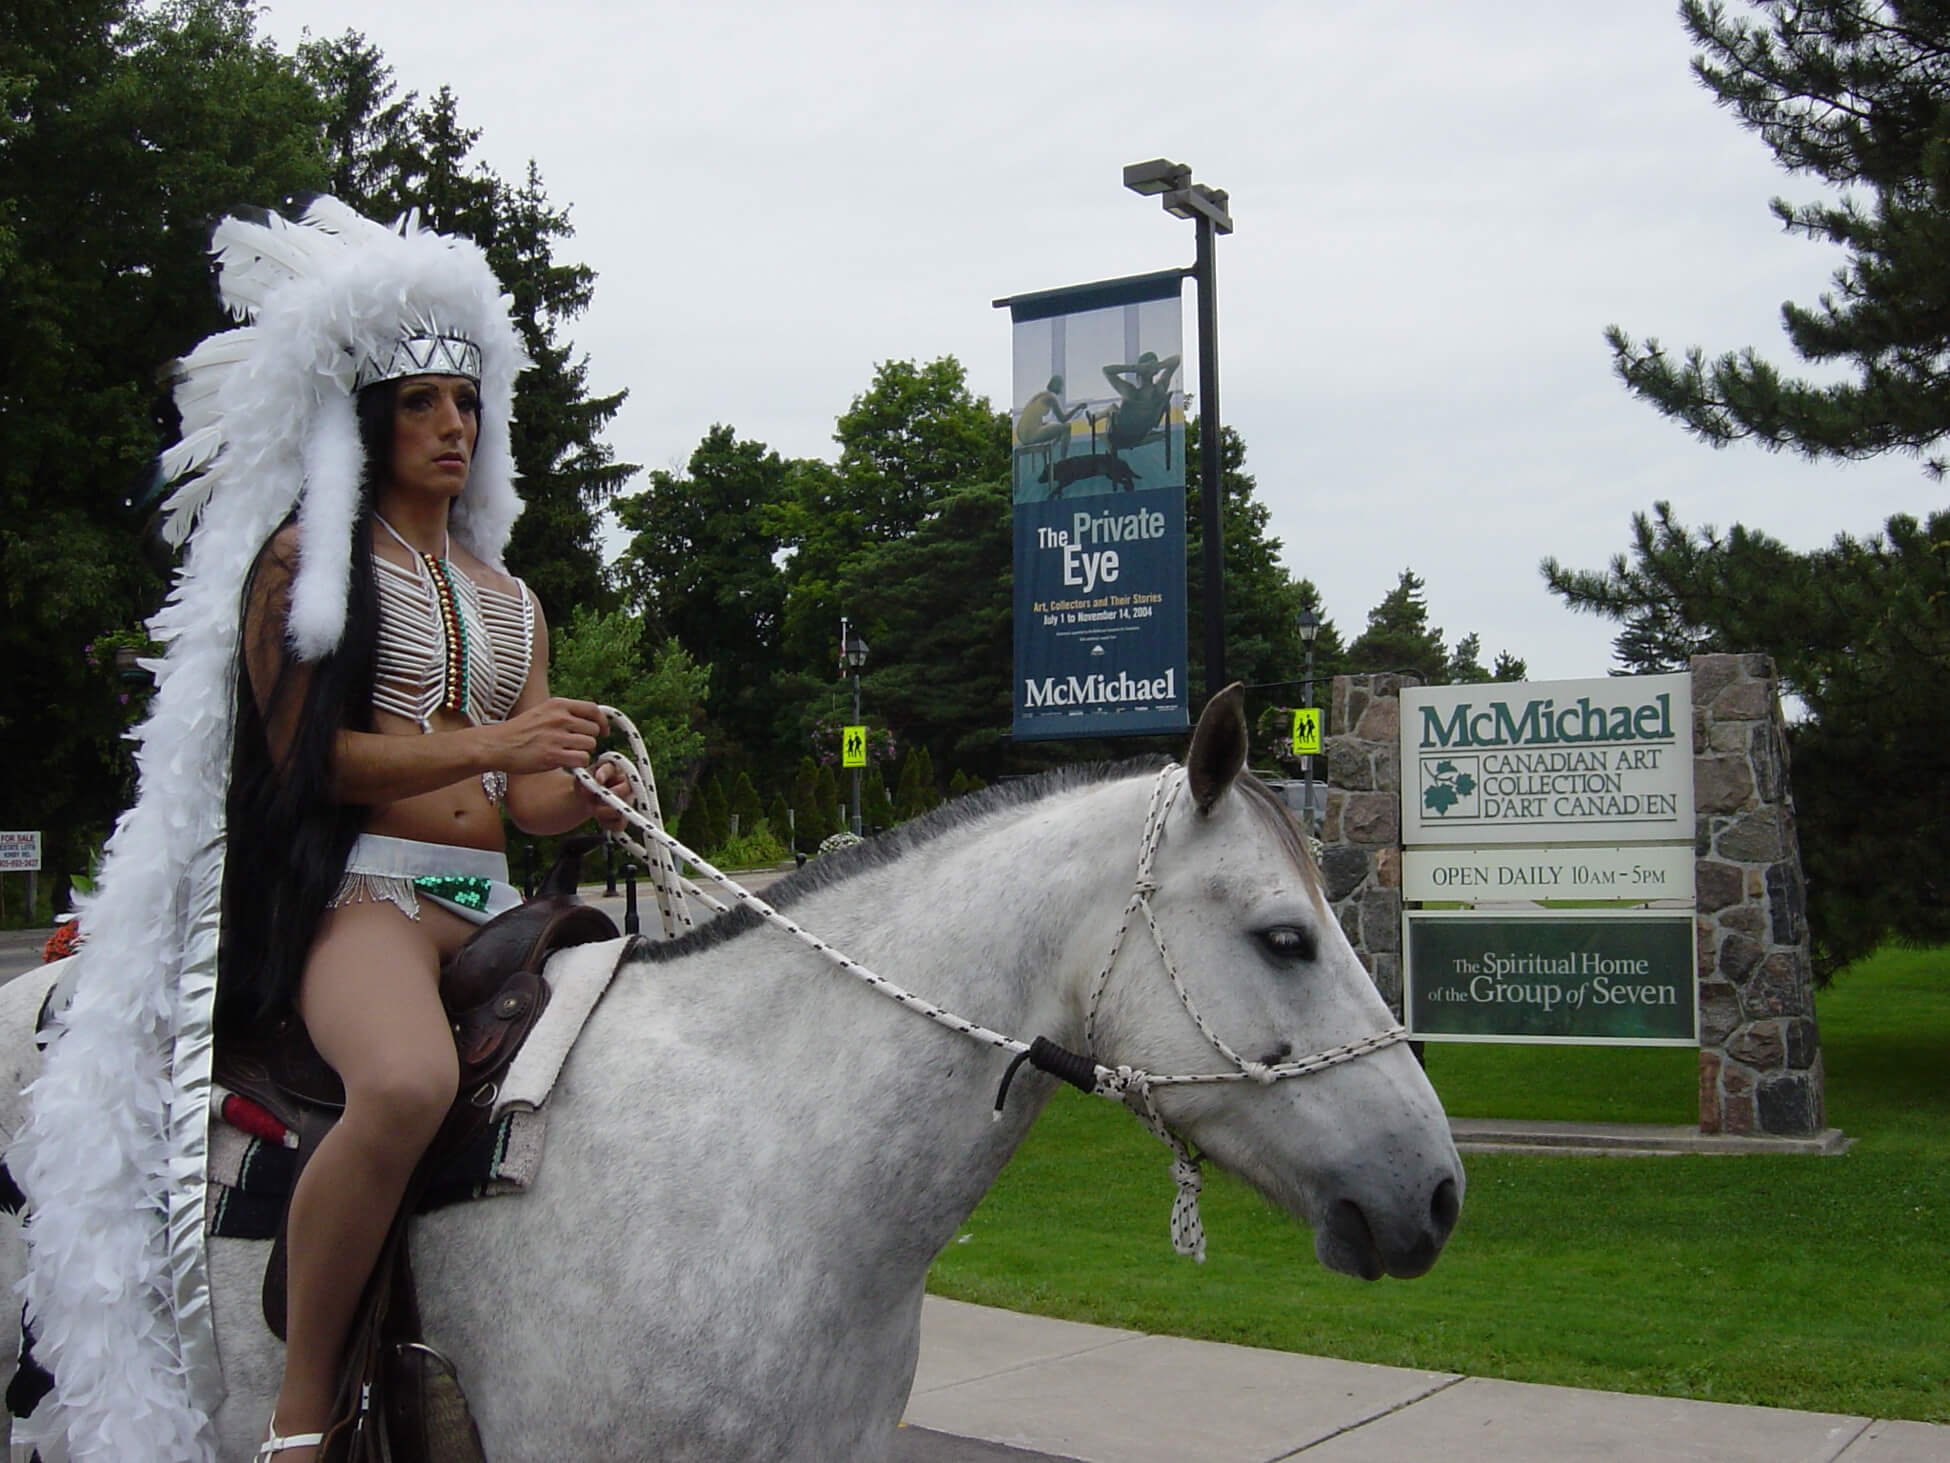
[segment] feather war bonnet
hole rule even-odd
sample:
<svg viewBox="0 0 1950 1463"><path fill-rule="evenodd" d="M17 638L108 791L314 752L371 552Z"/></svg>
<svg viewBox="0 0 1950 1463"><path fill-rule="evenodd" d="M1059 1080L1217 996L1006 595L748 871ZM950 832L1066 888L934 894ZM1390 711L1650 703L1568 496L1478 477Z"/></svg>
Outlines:
<svg viewBox="0 0 1950 1463"><path fill-rule="evenodd" d="M82 902L80 970L7 1162L28 1198L26 1299L40 1360L55 1374L55 1390L14 1430L15 1441L63 1439L72 1460L203 1460L214 1456L209 1416L222 1396L202 1238L210 1050L223 863L223 820L242 587L260 546L295 508L300 535L287 638L300 659L316 659L336 648L344 629L354 524L364 467L353 396L367 380L477 366L483 419L467 485L450 512L450 532L477 558L498 568L519 510L509 436L514 378L527 362L505 296L477 245L423 228L412 215L391 229L321 196L294 223L274 214L226 217L212 233L221 299L241 326L213 335L178 363L175 390L184 435L161 461L166 479L180 484L165 506L164 535L186 550L168 597L149 629L165 647L149 716L133 735L141 789L107 843L95 895Z"/></svg>

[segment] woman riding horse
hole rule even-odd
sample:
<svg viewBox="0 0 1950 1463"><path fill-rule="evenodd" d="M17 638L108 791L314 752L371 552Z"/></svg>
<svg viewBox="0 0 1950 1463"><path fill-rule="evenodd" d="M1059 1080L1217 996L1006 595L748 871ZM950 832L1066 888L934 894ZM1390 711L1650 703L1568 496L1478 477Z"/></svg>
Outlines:
<svg viewBox="0 0 1950 1463"><path fill-rule="evenodd" d="M476 925L520 900L507 878L502 812L530 834L562 834L590 817L622 821L567 772L587 764L607 721L595 705L548 695L546 626L533 594L499 564L518 504L507 445L514 376L525 362L497 283L477 247L406 223L388 231L323 198L295 227L276 217L224 220L213 237L226 305L255 324L211 338L184 362L177 394L186 436L164 469L202 473L171 502L178 521L203 512L169 607L160 637L169 642L155 720L144 729L143 792L113 844L90 925L94 948L36 1108L36 1126L74 1097L60 1059L91 1044L90 994L114 978L115 943L143 921L144 876L119 877L158 805L193 819L221 764L178 776L203 748L186 744L179 693L193 691L197 664L229 649L234 700L227 726L205 706L202 730L229 745L219 876L193 847L159 849L192 911L178 955L167 1116L178 1188L208 1102L194 1054L212 1029L256 1029L293 1011L345 1085L345 1113L306 1166L289 1207L286 1372L258 1463L307 1463L323 1440L354 1309L411 1173L447 1112L458 1082L455 1046L438 994L439 969ZM76 1211L69 1174L44 1141L33 1152L30 1301L73 1441L114 1436L73 1309L72 1268L121 1217ZM171 1192L169 1242L174 1329L186 1333L185 1225ZM232 515L276 525L244 556ZM221 923L217 955L197 940L198 916ZM153 1365L122 1348L117 1367Z"/></svg>

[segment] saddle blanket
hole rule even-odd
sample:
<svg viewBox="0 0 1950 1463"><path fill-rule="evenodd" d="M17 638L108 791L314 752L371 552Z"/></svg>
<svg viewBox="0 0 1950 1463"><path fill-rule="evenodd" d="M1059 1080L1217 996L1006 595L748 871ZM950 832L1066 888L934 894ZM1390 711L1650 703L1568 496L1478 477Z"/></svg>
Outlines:
<svg viewBox="0 0 1950 1463"><path fill-rule="evenodd" d="M531 1185L540 1169L547 1118L545 1102L575 1040L613 976L629 941L618 939L573 947L553 954L543 972L551 991L549 1003L509 1068L488 1127L429 1180L418 1209L422 1213L458 1202L520 1192ZM271 1239L276 1235L296 1172L295 1135L289 1135L277 1119L254 1102L220 1090L213 1094L208 1167L207 1234L224 1238Z"/></svg>

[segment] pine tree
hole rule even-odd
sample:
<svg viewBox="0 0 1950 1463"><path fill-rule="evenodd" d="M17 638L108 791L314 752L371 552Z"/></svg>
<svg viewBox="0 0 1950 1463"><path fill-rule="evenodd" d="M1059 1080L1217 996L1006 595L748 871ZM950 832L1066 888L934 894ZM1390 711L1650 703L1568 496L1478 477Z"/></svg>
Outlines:
<svg viewBox="0 0 1950 1463"><path fill-rule="evenodd" d="M528 581L550 623L566 623L573 606L604 606L611 602L598 547L597 514L638 469L617 461L601 435L627 394L590 397L586 388L587 365L561 337L564 327L587 309L596 277L587 266L559 262L556 246L574 235L567 210L553 206L532 161L516 186L473 157L482 131L462 125L457 96L445 86L424 103L413 92L397 98L391 67L358 33L350 32L334 41L308 43L299 58L333 109L326 123L333 175L345 201L375 217L390 218L416 208L428 225L478 242L513 301L515 320L532 363L516 382L512 446L525 507L512 532L508 564ZM363 143L375 148L368 156L345 151Z"/></svg>
<svg viewBox="0 0 1950 1463"><path fill-rule="evenodd" d="M730 797L730 811L739 816L741 829L750 830L764 817L764 808L748 773L741 770L734 781Z"/></svg>
<svg viewBox="0 0 1950 1463"><path fill-rule="evenodd" d="M723 844L730 836L728 805L721 782L715 773L705 779L702 789L701 801L710 836L709 847L715 848Z"/></svg>
<svg viewBox="0 0 1950 1463"><path fill-rule="evenodd" d="M884 777L879 767L871 765L862 771L863 820L868 831L879 831L889 828L898 820L893 802L889 797Z"/></svg>
<svg viewBox="0 0 1950 1463"><path fill-rule="evenodd" d="M1840 194L1799 206L1777 198L1771 209L1788 231L1845 250L1834 291L1813 306L1785 303L1782 320L1790 349L1805 361L1848 366L1852 381L1793 380L1750 349L1708 359L1698 346L1676 360L1653 338L1639 346L1616 325L1608 331L1616 370L1633 392L1716 447L1742 438L1813 457L1863 458L1898 450L1930 455L1950 427L1950 8L1908 0L1755 0L1756 16L1737 17L1715 0L1684 0L1683 21L1702 49L1694 73L1792 172L1812 174ZM1932 454L1928 470L1940 476L1945 462Z"/></svg>
<svg viewBox="0 0 1950 1463"><path fill-rule="evenodd" d="M1800 699L1809 715L1790 728L1792 778L1818 975L1824 979L1889 937L1934 945L1950 939L1950 749L1941 731L1950 706L1950 511L1923 522L1898 515L1873 539L1838 538L1828 547L1804 554L1749 528L1688 530L1662 505L1634 520L1634 559L1617 558L1605 572L1573 571L1546 560L1547 582L1570 606L1626 622L1618 647L1642 654L1635 671L1682 670L1681 650L1765 651L1774 658L1785 688ZM1654 634L1659 626L1680 626L1676 635Z"/></svg>
<svg viewBox="0 0 1950 1463"><path fill-rule="evenodd" d="M1428 684L1441 683L1449 663L1440 627L1429 626L1427 605L1423 595L1426 583L1410 569L1403 569L1396 585L1369 613L1367 627L1347 650L1348 669L1358 672L1413 672Z"/></svg>
<svg viewBox="0 0 1950 1463"><path fill-rule="evenodd" d="M801 851L812 852L831 830L827 825L826 816L820 805L818 781L819 767L809 756L802 759L794 779L792 801L795 814L796 845Z"/></svg>
<svg viewBox="0 0 1950 1463"><path fill-rule="evenodd" d="M822 764L819 768L816 786L816 797L823 837L843 830L847 826L846 819L841 810L842 806L837 780L833 768L827 764Z"/></svg>
<svg viewBox="0 0 1950 1463"><path fill-rule="evenodd" d="M783 796L774 796L766 806L765 817L773 832L780 842L790 846L794 841L793 819L789 811L789 805Z"/></svg>
<svg viewBox="0 0 1950 1463"><path fill-rule="evenodd" d="M320 138L325 108L292 63L256 34L256 7L241 0L185 0L161 7L117 0L9 4L0 28L0 450L0 748L7 826L42 829L50 885L80 871L134 791L120 683L112 668L89 666L83 647L105 632L131 631L159 605L169 565L143 541L156 453L174 436L161 368L228 322L209 284L210 224L244 200L274 201L322 188L330 178Z"/></svg>

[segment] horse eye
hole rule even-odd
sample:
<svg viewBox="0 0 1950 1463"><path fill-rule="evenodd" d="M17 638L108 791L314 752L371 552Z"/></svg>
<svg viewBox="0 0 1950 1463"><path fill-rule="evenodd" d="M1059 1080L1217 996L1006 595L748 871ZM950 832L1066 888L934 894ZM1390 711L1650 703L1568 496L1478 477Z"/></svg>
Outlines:
<svg viewBox="0 0 1950 1463"><path fill-rule="evenodd" d="M1257 937L1269 954L1282 961L1312 961L1317 956L1317 942L1312 930L1293 926L1274 926L1257 932Z"/></svg>

